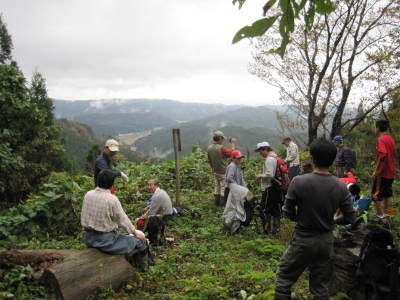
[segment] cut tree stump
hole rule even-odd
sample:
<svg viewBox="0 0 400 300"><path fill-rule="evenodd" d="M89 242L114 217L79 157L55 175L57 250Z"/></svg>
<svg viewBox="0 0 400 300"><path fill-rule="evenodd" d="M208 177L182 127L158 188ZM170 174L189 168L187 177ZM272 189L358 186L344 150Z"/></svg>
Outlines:
<svg viewBox="0 0 400 300"><path fill-rule="evenodd" d="M135 272L132 266L122 255L110 255L93 248L81 250L11 250L0 253L0 265L2 266L6 261L19 265L31 265L41 264L45 266L42 277L45 285L52 289L58 298L68 300L74 300L85 299L97 290L104 287L107 288L111 287L115 290L119 290L125 282L135 276Z"/></svg>

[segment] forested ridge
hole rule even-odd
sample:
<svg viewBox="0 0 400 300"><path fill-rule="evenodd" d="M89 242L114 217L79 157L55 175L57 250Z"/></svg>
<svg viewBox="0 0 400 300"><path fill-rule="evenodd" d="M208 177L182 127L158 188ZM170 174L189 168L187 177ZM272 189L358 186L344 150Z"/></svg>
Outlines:
<svg viewBox="0 0 400 300"><path fill-rule="evenodd" d="M398 65L398 2L388 1L384 10L368 10L371 14L364 20L353 20L351 24L367 25L377 13L382 14L382 24L376 23L378 29L369 33L379 33L384 46L374 45L364 58L371 69L368 74L347 72L342 70L353 70L345 63L353 62L358 52L350 51L349 41L345 41L337 53L341 58L325 61L294 58L297 50L309 58L334 57L320 53L310 55L313 51L332 47L300 48L306 45L318 45L331 40L316 40L331 30L330 23L341 24L348 34L338 36L335 45L339 45L342 37L358 33L347 22L353 17L365 16L357 9L382 2L359 0L339 3L337 14L316 17L314 32L305 35L305 29L312 30L308 24L290 27L294 41L312 37L315 43L294 42L288 46L294 56L285 55L281 70L299 70L291 79L299 79L304 86L292 81L285 81L279 74L264 72L266 55L285 52L288 41L284 41L284 49L269 51L265 48L265 39L258 40L256 60L253 71L266 79L280 78L283 105L293 112L294 116L284 113L277 114L279 125L272 127L267 118L253 117L258 126L247 128L239 125L242 119L225 115L226 122L210 117L211 127L201 126L196 121L182 126L181 135L183 150L179 157L180 171L180 205L186 215L167 225L165 234L172 242L151 246L156 264L146 273L137 273L117 291L104 284L99 271L98 288L93 291L92 299L272 299L276 269L283 251L287 248L295 224L286 219L282 221L281 231L276 239L260 239L253 225L232 236L223 226L221 219L223 208L213 206L213 180L205 149L212 141L212 132L222 130L227 137L237 137L239 149L247 156L243 161L245 180L249 189L248 198L261 194L261 186L255 175L262 170L263 159L254 155L255 143L267 140L281 157L285 157L286 150L281 144L282 137L289 135L301 145L301 161L309 157L307 146L317 138L323 137L332 140L332 135L343 134L345 144L356 150L358 164L353 170L363 195L370 196L375 160L376 135L373 121L386 118L390 125L389 132L397 143L400 139ZM28 80L12 57L12 40L2 16L0 16L0 197L0 250L27 249L68 249L81 250L85 248L80 221L80 212L84 195L94 187L92 172L93 163L102 150L105 140L112 136L106 133L98 138L89 125L64 119L56 119L54 102L48 97L45 78L37 71ZM164 158L172 154L172 127L167 127L137 142L144 150L139 154L132 152L129 145L121 145L119 155L113 160L113 167L127 174L129 182L116 179L115 193L130 219L135 219L142 211L150 195L146 188L148 179L157 178L162 188L176 201L176 180L174 160L149 157L150 154ZM0 299L56 299L55 292L44 285L41 276L44 266L39 264L18 266L1 260L0 275ZM303 274L293 289L299 299L310 299L307 274ZM400 210L398 169L393 185L392 209ZM400 215L392 215L390 230L399 238ZM353 118L346 110L354 103L358 103L357 116ZM369 94L359 95L353 86L368 88ZM329 67L330 61L340 61L343 65ZM331 18L349 17L336 23ZM375 38L368 35L368 41L359 41L367 44ZM154 139L162 143L155 150ZM398 147L396 161L398 167L400 150ZM371 206L370 217L377 215Z"/></svg>

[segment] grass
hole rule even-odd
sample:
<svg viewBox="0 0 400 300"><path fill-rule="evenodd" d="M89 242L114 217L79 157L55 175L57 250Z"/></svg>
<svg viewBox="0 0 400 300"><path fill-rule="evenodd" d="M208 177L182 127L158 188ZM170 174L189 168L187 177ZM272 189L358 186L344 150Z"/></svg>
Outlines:
<svg viewBox="0 0 400 300"><path fill-rule="evenodd" d="M279 236L275 239L260 239L254 227L241 228L239 233L232 235L223 226L221 218L224 208L213 205L212 177L204 153L194 152L181 161L182 176L186 180L181 191L180 206L189 212L196 210L201 214L201 218L189 214L167 224L165 232L165 236L174 240L161 246L150 246L156 263L147 273L138 273L118 291L114 291L108 287L102 288L89 299L239 299L273 299L275 274L280 259L290 240L295 223L286 219L282 220ZM173 197L175 189L174 178L174 163L168 161L162 164L132 166L127 163L119 169L126 170L130 178L129 184L116 180L116 193L130 219L134 220L140 213L147 202L146 181L154 176L159 179L162 187ZM43 219L43 228L23 240L19 238L10 248L39 249L85 249L78 216L68 213L71 208L68 204L65 208L65 222L55 222L51 217ZM7 297L2 291L13 291L16 299L55 299L50 291L46 292L33 278L33 268L15 268L10 265L10 269L0 269L0 299ZM82 188L78 189L62 174L52 176L51 183L39 198L50 197L53 191L59 198L49 204L63 204L59 199L64 199L63 203L73 203L74 211L79 213L84 193L93 187L93 182L83 175L74 179ZM259 192L260 186L254 175L263 163L260 159L247 160L244 178L250 190L248 199ZM307 278L303 274L293 288L297 299L310 299ZM4 218L4 229L11 224L17 229L23 226L9 220L19 220L13 215L11 219ZM396 214L392 219L392 231L397 235L400 218ZM398 197L392 199L392 208L400 211ZM396 181L393 186L395 196L400 189L400 185ZM368 195L369 186L362 186L362 193ZM377 216L372 203L370 211L372 217ZM28 216L34 212L33 207L29 206ZM23 208L14 213L21 212L20 219L29 218L22 216ZM32 203L42 203L34 198ZM46 222L53 225L46 227ZM74 198L69 202L65 200Z"/></svg>

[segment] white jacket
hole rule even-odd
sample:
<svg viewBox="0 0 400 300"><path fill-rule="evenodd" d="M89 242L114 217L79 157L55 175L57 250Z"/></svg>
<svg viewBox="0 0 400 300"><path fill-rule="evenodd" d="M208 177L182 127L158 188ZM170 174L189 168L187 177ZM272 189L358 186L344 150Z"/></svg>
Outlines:
<svg viewBox="0 0 400 300"><path fill-rule="evenodd" d="M244 204L245 198L249 190L245 187L235 184L230 183L230 192L227 201L226 207L222 216L222 219L225 226L230 229L232 234L240 227L240 221L245 221L246 217L245 209L244 208Z"/></svg>

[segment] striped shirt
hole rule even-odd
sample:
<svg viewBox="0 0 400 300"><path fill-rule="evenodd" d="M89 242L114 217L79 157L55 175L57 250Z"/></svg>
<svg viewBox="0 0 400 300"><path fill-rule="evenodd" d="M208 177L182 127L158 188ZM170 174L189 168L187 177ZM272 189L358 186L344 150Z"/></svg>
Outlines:
<svg viewBox="0 0 400 300"><path fill-rule="evenodd" d="M128 233L134 234L135 228L123 210L120 202L116 196L112 195L108 189L104 189L97 187L97 188L86 193L83 202L81 213L81 224L84 228L103 232L110 232L114 230L116 224L124 229Z"/></svg>

